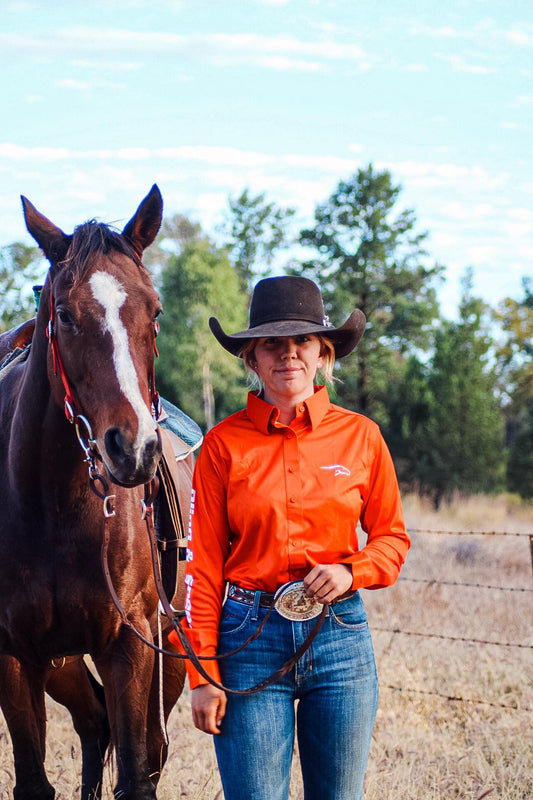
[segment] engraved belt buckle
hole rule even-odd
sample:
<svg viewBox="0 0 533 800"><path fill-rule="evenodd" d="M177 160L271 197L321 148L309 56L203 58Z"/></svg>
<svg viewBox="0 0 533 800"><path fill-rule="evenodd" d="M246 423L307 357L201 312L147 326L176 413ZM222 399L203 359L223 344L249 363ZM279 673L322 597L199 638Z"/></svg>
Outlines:
<svg viewBox="0 0 533 800"><path fill-rule="evenodd" d="M303 581L293 581L282 586L276 591L274 601L274 607L281 616L289 620L298 621L304 621L312 619L318 616L322 610L323 604L313 598L307 597L304 592L304 586Z"/></svg>

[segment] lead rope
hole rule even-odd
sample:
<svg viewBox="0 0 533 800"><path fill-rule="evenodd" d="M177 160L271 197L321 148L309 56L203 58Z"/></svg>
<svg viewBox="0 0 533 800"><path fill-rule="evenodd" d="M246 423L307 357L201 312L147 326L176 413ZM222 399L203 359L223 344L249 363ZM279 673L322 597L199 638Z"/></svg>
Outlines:
<svg viewBox="0 0 533 800"><path fill-rule="evenodd" d="M259 692L279 680L292 669L316 637L328 612L328 606L324 605L322 611L309 635L292 656L282 667L255 685L244 690L232 689L215 680L206 670L201 662L229 657L242 649L260 634L267 620L274 609L274 604L270 607L261 624L253 635L238 650L215 656L198 656L194 651L183 628L169 602L162 584L157 548L153 531L153 512L152 501L154 480L145 486L145 498L142 502L144 518L146 522L150 541L154 579L164 611L176 631L184 653L178 653L159 647L145 637L129 620L112 583L108 562L109 531L107 521L114 513L105 516L104 525L104 534L101 553L103 570L111 596L123 623L131 629L139 639L155 652L175 658L188 659L207 682L227 693L242 695L247 695Z"/></svg>
<svg viewBox="0 0 533 800"><path fill-rule="evenodd" d="M168 733L164 716L164 703L163 680L163 653L161 649L157 654L158 664L159 689L158 693L159 701L159 715L160 729L163 735L165 745L169 746L169 740ZM162 643L162 632L161 615L159 612L159 606L158 604L157 614L158 636L158 641L161 648Z"/></svg>

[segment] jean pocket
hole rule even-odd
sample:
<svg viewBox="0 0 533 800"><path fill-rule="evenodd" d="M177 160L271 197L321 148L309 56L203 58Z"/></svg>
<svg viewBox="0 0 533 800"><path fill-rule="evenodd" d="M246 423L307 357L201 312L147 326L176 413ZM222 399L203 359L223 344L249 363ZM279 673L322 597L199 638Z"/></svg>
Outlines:
<svg viewBox="0 0 533 800"><path fill-rule="evenodd" d="M367 617L366 612L363 607L358 607L354 608L349 606L343 609L343 603L330 607L329 612L331 616L333 623L341 628L355 630L362 630L368 627Z"/></svg>
<svg viewBox="0 0 533 800"><path fill-rule="evenodd" d="M252 611L252 606L250 606L230 600L226 600L222 610L219 627L219 631L220 635L228 635L237 633L244 629L248 624L250 620Z"/></svg>

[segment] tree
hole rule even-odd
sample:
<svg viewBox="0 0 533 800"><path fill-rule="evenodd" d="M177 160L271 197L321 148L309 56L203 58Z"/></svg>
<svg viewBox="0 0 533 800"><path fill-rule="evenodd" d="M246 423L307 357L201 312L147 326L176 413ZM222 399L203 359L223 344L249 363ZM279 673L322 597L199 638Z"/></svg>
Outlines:
<svg viewBox="0 0 533 800"><path fill-rule="evenodd" d="M508 480L508 488L526 497L532 496L533 476L533 465L531 461L531 448L533 397L533 297L532 282L530 278L523 278L522 284L524 292L523 298L519 300L505 298L493 313L493 318L501 330L496 350L496 364L499 391L506 423L506 438L509 449Z"/></svg>
<svg viewBox="0 0 533 800"><path fill-rule="evenodd" d="M533 401L530 400L517 428L510 449L507 473L508 488L512 491L516 492L524 498L529 499L533 498Z"/></svg>
<svg viewBox="0 0 533 800"><path fill-rule="evenodd" d="M524 297L519 300L505 298L493 313L494 320L501 328L500 340L496 347L496 353L499 388L507 420L510 426L514 425L517 418L522 415L533 396L533 293L531 279L523 278Z"/></svg>
<svg viewBox="0 0 533 800"><path fill-rule="evenodd" d="M418 465L425 460L427 447L427 427L431 413L432 399L429 383L429 366L418 359L416 355L410 355L407 361L406 367L400 380L391 383L388 406L389 424L385 434L395 465L400 483L412 490L418 490L420 482Z"/></svg>
<svg viewBox="0 0 533 800"><path fill-rule="evenodd" d="M35 303L32 291L32 285L40 281L43 272L42 259L38 247L28 246L20 242L16 242L0 249L0 332L6 331L31 318L35 312Z"/></svg>
<svg viewBox="0 0 533 800"><path fill-rule="evenodd" d="M481 300L472 297L472 272L468 271L463 281L463 291L458 322L445 322L436 335L434 356L428 368L428 394L422 412L426 419L417 429L417 461L410 467L421 489L432 495L436 506L455 491L466 494L478 492L492 492L503 488L505 471L504 432L503 418L496 394L496 375L490 364L491 339L484 322L488 310Z"/></svg>
<svg viewBox="0 0 533 800"><path fill-rule="evenodd" d="M377 172L370 166L359 170L347 181L341 181L327 201L315 208L315 227L301 231L300 243L316 251L316 255L294 271L313 277L321 287L327 310L337 325L357 306L367 317L367 330L356 351L355 357L344 363L341 372L342 383L336 390L343 403L386 424L390 376L405 368L404 355L415 348L425 348L429 345L431 324L439 315L434 281L441 276L442 267L425 265L427 254L423 246L427 233L415 233L416 219L412 210L396 212L395 205L402 187L393 184L389 171Z"/></svg>
<svg viewBox="0 0 533 800"><path fill-rule="evenodd" d="M239 289L238 280L225 252L217 248L208 237L202 235L184 244L179 254L170 256L162 276L161 294L164 308L158 345L160 358L157 364L157 383L162 395L177 405L205 429L243 405L245 391L244 370L237 359L224 351L210 332L208 321L210 316L217 316L227 329L233 331L244 327L246 311L245 299Z"/></svg>
<svg viewBox="0 0 533 800"><path fill-rule="evenodd" d="M237 198L229 198L229 209L221 229L224 236L239 279L241 290L249 296L258 276L265 277L268 273L276 253L290 244L288 227L295 213L295 209L278 207L274 202L266 203L264 192L254 197L249 194L249 190L245 189Z"/></svg>

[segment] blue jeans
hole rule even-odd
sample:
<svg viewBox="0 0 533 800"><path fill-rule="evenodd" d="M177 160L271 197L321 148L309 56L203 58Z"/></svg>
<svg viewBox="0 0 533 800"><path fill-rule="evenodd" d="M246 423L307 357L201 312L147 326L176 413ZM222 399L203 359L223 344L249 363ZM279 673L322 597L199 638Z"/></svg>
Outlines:
<svg viewBox="0 0 533 800"><path fill-rule="evenodd" d="M364 777L378 702L378 687L372 642L362 601L357 592L353 597L330 607L317 638L295 667L278 682L253 695L228 695L226 714L219 734L214 737L217 758L226 800L287 800L289 792L290 772L296 726L305 800L361 800ZM220 661L222 680L228 687L238 689L249 688L282 666L308 634L316 619L305 622L294 622L284 619L274 610L261 635L237 655ZM256 628L266 613L266 609L259 608L257 602L252 606L233 600L226 600L221 618L219 653L229 652L245 641Z"/></svg>

